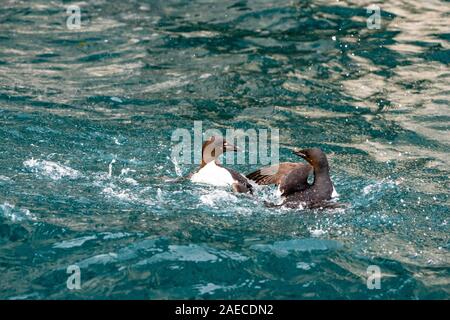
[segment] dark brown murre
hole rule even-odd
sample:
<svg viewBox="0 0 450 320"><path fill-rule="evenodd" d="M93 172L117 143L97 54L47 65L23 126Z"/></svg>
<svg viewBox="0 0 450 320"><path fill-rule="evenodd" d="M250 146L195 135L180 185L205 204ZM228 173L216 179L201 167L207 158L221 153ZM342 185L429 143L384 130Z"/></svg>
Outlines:
<svg viewBox="0 0 450 320"><path fill-rule="evenodd" d="M246 176L260 185L274 184L278 185L284 201L279 205L294 208L302 206L311 207L316 207L332 198L334 188L329 173L329 166L327 158L324 152L318 148L312 148L296 151L293 153L306 160L309 164L287 162L260 169ZM308 176L313 171L314 175L314 181L312 184L308 183Z"/></svg>
<svg viewBox="0 0 450 320"><path fill-rule="evenodd" d="M208 184L218 186L231 186L235 192L244 193L252 193L253 188L245 176L231 169L225 168L219 163L218 158L220 155L226 152L237 152L238 148L231 144L221 137L217 136L212 136L202 144L202 160L199 169L189 176L191 182Z"/></svg>

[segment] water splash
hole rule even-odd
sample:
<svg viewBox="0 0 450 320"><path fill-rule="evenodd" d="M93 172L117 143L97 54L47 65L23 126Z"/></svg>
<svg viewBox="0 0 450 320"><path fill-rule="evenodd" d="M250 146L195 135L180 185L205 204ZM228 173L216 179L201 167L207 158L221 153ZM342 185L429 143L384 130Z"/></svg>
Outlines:
<svg viewBox="0 0 450 320"><path fill-rule="evenodd" d="M13 222L20 222L26 220L37 220L36 216L32 213L28 209L18 208L14 205L7 202L6 202L0 205L0 215Z"/></svg>
<svg viewBox="0 0 450 320"><path fill-rule="evenodd" d="M113 164L116 163L116 159L114 158L113 158L110 163L108 167L108 177L112 177L112 174Z"/></svg>
<svg viewBox="0 0 450 320"><path fill-rule="evenodd" d="M43 176L48 177L54 180L59 180L63 178L75 179L81 176L80 172L67 166L62 165L56 162L51 161L34 159L33 158L23 162L23 165L30 170Z"/></svg>

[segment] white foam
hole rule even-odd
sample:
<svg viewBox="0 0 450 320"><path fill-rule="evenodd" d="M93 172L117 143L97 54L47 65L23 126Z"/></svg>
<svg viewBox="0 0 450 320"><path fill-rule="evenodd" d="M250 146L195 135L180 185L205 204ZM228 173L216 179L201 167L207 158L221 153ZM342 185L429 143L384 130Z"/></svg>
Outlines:
<svg viewBox="0 0 450 320"><path fill-rule="evenodd" d="M136 203L140 203L146 205L152 205L153 203L152 201L148 199L142 198L132 192L131 190L127 189L121 189L117 187L113 184L110 184L110 186L103 188L102 193L109 197L116 198L122 201Z"/></svg>
<svg viewBox="0 0 450 320"><path fill-rule="evenodd" d="M282 193L279 185L276 190L276 194L275 192L276 197L281 197L282 195Z"/></svg>
<svg viewBox="0 0 450 320"><path fill-rule="evenodd" d="M297 269L301 269L306 271L311 269L315 264L313 263L309 264L304 262L298 262L296 266Z"/></svg>
<svg viewBox="0 0 450 320"><path fill-rule="evenodd" d="M234 203L238 201L237 197L231 193L224 190L218 189L214 190L212 190L206 194L200 196L200 200L202 204L214 207L221 203L227 203L231 202Z"/></svg>
<svg viewBox="0 0 450 320"><path fill-rule="evenodd" d="M338 198L339 196L339 195L334 186L333 184L333 189L331 197L334 198Z"/></svg>
<svg viewBox="0 0 450 320"><path fill-rule="evenodd" d="M180 166L176 157L172 157L171 160L174 165L175 172L178 177L181 177L182 175L182 171Z"/></svg>
<svg viewBox="0 0 450 320"><path fill-rule="evenodd" d="M160 187L159 189L158 187L157 192L157 199L159 202L163 202L164 200L163 193Z"/></svg>
<svg viewBox="0 0 450 320"><path fill-rule="evenodd" d="M134 199L133 195L130 194L126 191L128 190L122 190L116 191L111 187L105 187L101 192L109 196L110 196L123 200L129 201L133 201Z"/></svg>
<svg viewBox="0 0 450 320"><path fill-rule="evenodd" d="M73 179L77 178L81 175L78 171L67 166L62 165L56 162L44 160L38 160L33 158L23 162L24 166L30 169L34 172L48 177L54 180L58 180L64 178L68 178Z"/></svg>
<svg viewBox="0 0 450 320"><path fill-rule="evenodd" d="M118 239L126 237L131 236L131 234L126 232L121 232L113 233L109 232L105 232L101 235L103 235L103 240L107 240Z"/></svg>
<svg viewBox="0 0 450 320"><path fill-rule="evenodd" d="M139 184L136 180L130 177L123 177L126 175L130 172L136 172L136 170L128 168L125 168L121 169L121 172L119 176L124 183L130 184L135 186ZM111 172L112 174L112 170L111 168Z"/></svg>
<svg viewBox="0 0 450 320"><path fill-rule="evenodd" d="M376 183L370 184L368 185L363 188L363 194L366 195L373 193L376 193L385 187L391 188L392 187L396 186L398 183L388 179L383 179L383 180L375 182Z"/></svg>
<svg viewBox="0 0 450 320"><path fill-rule="evenodd" d="M120 176L128 174L130 172L136 172L136 170L129 168L123 168L121 171Z"/></svg>
<svg viewBox="0 0 450 320"><path fill-rule="evenodd" d="M206 79L212 76L213 75L209 73L205 73L199 76L201 77L198 78L202 79Z"/></svg>
<svg viewBox="0 0 450 320"><path fill-rule="evenodd" d="M322 236L327 233L327 231L319 228L317 229L309 229L310 233L312 237L318 237Z"/></svg>
<svg viewBox="0 0 450 320"><path fill-rule="evenodd" d="M108 168L108 177L111 177L112 175L112 167L113 165L116 161L116 159L112 159L112 160L109 165Z"/></svg>
<svg viewBox="0 0 450 320"><path fill-rule="evenodd" d="M122 179L123 181L124 182L135 186L138 185L138 182L132 178L124 178Z"/></svg>
<svg viewBox="0 0 450 320"><path fill-rule="evenodd" d="M122 145L119 141L117 137L114 137L113 139L115 144L118 145Z"/></svg>
<svg viewBox="0 0 450 320"><path fill-rule="evenodd" d="M26 220L36 220L36 219L35 215L31 213L28 209L16 208L15 205L5 202L4 204L0 205L0 214L13 222L18 222Z"/></svg>

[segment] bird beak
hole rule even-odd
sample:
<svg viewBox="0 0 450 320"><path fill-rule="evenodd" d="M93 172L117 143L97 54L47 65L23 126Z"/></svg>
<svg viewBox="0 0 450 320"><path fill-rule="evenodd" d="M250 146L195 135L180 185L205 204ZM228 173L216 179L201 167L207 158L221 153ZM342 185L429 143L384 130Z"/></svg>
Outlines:
<svg viewBox="0 0 450 320"><path fill-rule="evenodd" d="M224 145L225 149L225 151L231 151L236 152L240 150L238 147L225 141Z"/></svg>
<svg viewBox="0 0 450 320"><path fill-rule="evenodd" d="M301 157L306 160L307 160L307 157L304 151L305 150L296 150L298 151L294 151L293 153Z"/></svg>

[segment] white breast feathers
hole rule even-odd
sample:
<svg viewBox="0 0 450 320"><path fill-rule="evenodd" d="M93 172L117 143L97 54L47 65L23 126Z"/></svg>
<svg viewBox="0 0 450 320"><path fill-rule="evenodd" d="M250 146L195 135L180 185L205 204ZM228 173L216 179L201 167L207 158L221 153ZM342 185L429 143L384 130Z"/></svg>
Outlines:
<svg viewBox="0 0 450 320"><path fill-rule="evenodd" d="M211 161L191 177L191 181L196 183L200 183L209 184L217 186L226 186L231 185L235 182L230 172L224 168L219 166L213 161Z"/></svg>

